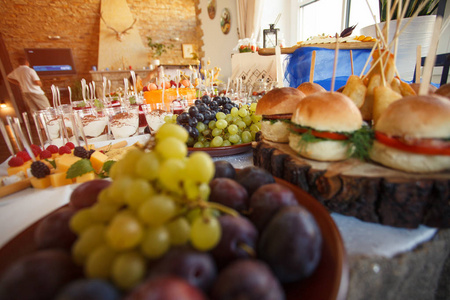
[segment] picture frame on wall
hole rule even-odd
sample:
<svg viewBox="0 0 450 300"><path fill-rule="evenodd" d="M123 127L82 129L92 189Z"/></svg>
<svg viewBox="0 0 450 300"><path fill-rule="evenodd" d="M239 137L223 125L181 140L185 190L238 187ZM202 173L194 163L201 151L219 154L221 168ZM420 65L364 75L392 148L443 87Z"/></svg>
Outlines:
<svg viewBox="0 0 450 300"><path fill-rule="evenodd" d="M209 0L208 7L207 5L208 16L211 18L209 19L214 19L216 14L216 0Z"/></svg>
<svg viewBox="0 0 450 300"><path fill-rule="evenodd" d="M228 34L230 30L231 26L231 14L228 8L224 8L222 11L221 16L221 20L220 24L221 28L223 34Z"/></svg>
<svg viewBox="0 0 450 300"><path fill-rule="evenodd" d="M194 53L193 44L182 44L182 48L183 58L194 58Z"/></svg>

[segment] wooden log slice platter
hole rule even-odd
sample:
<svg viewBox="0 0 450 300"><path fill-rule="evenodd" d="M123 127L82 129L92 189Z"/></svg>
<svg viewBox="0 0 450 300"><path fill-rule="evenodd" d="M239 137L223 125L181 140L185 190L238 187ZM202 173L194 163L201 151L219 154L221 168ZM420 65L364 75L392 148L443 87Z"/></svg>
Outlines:
<svg viewBox="0 0 450 300"><path fill-rule="evenodd" d="M350 159L340 162L320 162L303 158L296 154L287 144L275 143L264 140L252 143L254 165L265 169L275 176L283 179L301 188L313 196L331 211L349 216L353 216L364 221L405 228L416 228L422 224L433 227L442 228L450 228L450 172L427 174L413 174L395 170L373 163Z"/></svg>

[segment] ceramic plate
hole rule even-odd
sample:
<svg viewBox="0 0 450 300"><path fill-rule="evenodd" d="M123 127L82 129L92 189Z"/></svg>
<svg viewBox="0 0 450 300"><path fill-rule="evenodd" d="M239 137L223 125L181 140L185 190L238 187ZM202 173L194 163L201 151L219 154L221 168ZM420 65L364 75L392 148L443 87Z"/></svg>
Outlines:
<svg viewBox="0 0 450 300"><path fill-rule="evenodd" d="M290 188L295 194L299 203L311 212L317 221L323 236L323 241L322 256L319 264L313 275L306 279L299 282L284 286L286 293L286 299L310 299L333 300L342 300L346 299L348 284L349 272L347 258L345 250L341 236L334 222L329 213L324 206L304 191L297 187L281 179L277 179L277 182ZM34 234L38 221L19 234L0 249L0 276L11 263L22 256L35 251Z"/></svg>
<svg viewBox="0 0 450 300"><path fill-rule="evenodd" d="M342 300L346 299L349 276L349 270L346 253L342 238L339 231L330 214L324 206L310 195L303 190L281 179L276 179L278 183L282 184L290 188L294 192L299 203L313 214L321 230L323 238L322 255L319 265L312 276L297 283L290 284L285 286L286 296L286 300L303 299Z"/></svg>

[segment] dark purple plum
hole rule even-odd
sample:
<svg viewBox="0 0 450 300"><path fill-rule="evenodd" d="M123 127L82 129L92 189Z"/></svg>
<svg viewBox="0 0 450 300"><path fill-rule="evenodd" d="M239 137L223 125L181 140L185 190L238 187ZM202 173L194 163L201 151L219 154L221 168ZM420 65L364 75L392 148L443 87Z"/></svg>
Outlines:
<svg viewBox="0 0 450 300"><path fill-rule="evenodd" d="M185 280L175 276L149 278L140 285L129 294L127 296L124 300L168 300L206 300L206 298L202 291L191 285Z"/></svg>
<svg viewBox="0 0 450 300"><path fill-rule="evenodd" d="M205 291L209 290L217 276L217 269L215 263L211 254L195 250L188 247L172 248L165 256L153 264L150 269L149 274L150 277L155 277L171 275L180 277L187 281L191 285Z"/></svg>
<svg viewBox="0 0 450 300"><path fill-rule="evenodd" d="M104 280L98 279L80 279L70 283L63 288L58 294L55 300L117 300L121 299L121 296L117 289L110 283Z"/></svg>
<svg viewBox="0 0 450 300"><path fill-rule="evenodd" d="M102 190L110 185L112 181L100 179L95 179L81 184L76 188L75 188L70 197L69 206L79 209L92 206L97 200L97 197L101 190Z"/></svg>
<svg viewBox="0 0 450 300"><path fill-rule="evenodd" d="M285 299L284 292L280 284L267 265L261 261L253 259L241 259L233 262L220 272L218 277L213 287L210 299L219 300L243 299L250 300L281 300Z"/></svg>
<svg viewBox="0 0 450 300"><path fill-rule="evenodd" d="M254 225L245 217L239 216L224 215L219 217L219 221L221 226L222 231L221 238L218 244L211 252L215 260L219 267L222 267L237 259L255 257L256 253L256 247L258 236L258 232Z"/></svg>
<svg viewBox="0 0 450 300"><path fill-rule="evenodd" d="M70 252L72 246L77 238L76 234L71 231L69 224L71 217L76 213L76 209L69 207L64 207L52 213L44 218L38 225L34 233L34 239L38 249L59 248Z"/></svg>
<svg viewBox="0 0 450 300"><path fill-rule="evenodd" d="M234 180L229 178L214 178L210 183L211 192L210 193L210 201L216 202L232 208L237 211L241 213L247 211L248 207L248 203L249 199L247 190L244 187Z"/></svg>
<svg viewBox="0 0 450 300"><path fill-rule="evenodd" d="M215 167L215 173L214 178L220 178L224 177L233 179L234 177L235 179L236 171L234 167L230 162L224 160L214 161Z"/></svg>
<svg viewBox="0 0 450 300"><path fill-rule="evenodd" d="M270 220L281 207L288 206L297 206L298 203L294 193L289 188L277 183L271 183L273 184L268 184L261 187L253 193L249 200L249 205L248 216L255 226L261 232Z"/></svg>
<svg viewBox="0 0 450 300"><path fill-rule="evenodd" d="M266 184L275 183L275 178L269 172L262 168L254 166L249 166L236 173L235 180L243 186L245 187L250 197L258 188Z"/></svg>
<svg viewBox="0 0 450 300"><path fill-rule="evenodd" d="M281 283L286 283L295 282L310 276L316 268L321 258L322 241L322 237L320 229L313 215L302 206L291 206L281 208L267 225L261 235L258 245L258 252L259 258L265 261L271 268L273 272Z"/></svg>
<svg viewBox="0 0 450 300"><path fill-rule="evenodd" d="M70 282L82 276L81 269L76 266L67 252L56 249L43 250L24 256L14 263L5 271L0 279L0 299L19 300L27 299L28 300L44 300L53 299L61 288Z"/></svg>

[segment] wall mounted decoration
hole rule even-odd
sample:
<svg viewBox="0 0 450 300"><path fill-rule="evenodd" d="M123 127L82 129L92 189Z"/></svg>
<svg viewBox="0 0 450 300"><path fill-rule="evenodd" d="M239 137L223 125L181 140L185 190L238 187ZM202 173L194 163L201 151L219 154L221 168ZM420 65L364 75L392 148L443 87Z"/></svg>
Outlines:
<svg viewBox="0 0 450 300"><path fill-rule="evenodd" d="M231 24L231 16L230 12L228 8L224 8L222 11L221 16L221 21L220 23L222 32L225 34L228 34L230 30Z"/></svg>
<svg viewBox="0 0 450 300"><path fill-rule="evenodd" d="M214 19L216 14L216 0L209 0L209 2L207 8L208 14L210 18L210 19Z"/></svg>

